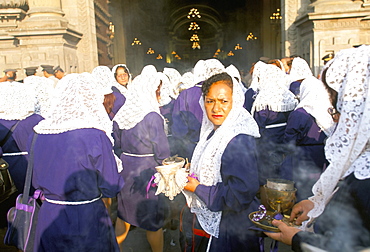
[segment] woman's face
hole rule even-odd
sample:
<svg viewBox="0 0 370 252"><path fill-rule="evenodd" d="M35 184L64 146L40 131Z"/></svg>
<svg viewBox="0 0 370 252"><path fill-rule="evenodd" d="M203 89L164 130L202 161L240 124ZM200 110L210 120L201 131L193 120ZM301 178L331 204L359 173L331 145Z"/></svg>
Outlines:
<svg viewBox="0 0 370 252"><path fill-rule="evenodd" d="M126 73L124 68L120 67L118 67L116 71L116 81L120 84L124 86L126 86L129 80L129 76L128 73Z"/></svg>
<svg viewBox="0 0 370 252"><path fill-rule="evenodd" d="M229 113L232 107L232 88L225 83L225 81L219 81L212 84L208 92L205 96L204 101L206 113L208 118L213 124L215 129L222 125Z"/></svg>

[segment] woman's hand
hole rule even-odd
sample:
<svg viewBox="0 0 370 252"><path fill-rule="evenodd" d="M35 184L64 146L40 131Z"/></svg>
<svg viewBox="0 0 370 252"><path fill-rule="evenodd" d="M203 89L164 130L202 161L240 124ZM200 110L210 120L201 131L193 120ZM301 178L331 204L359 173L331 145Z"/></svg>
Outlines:
<svg viewBox="0 0 370 252"><path fill-rule="evenodd" d="M313 209L314 205L314 204L312 201L308 200L303 200L298 203L293 207L290 218L290 221L293 221L296 217L295 224L298 225L302 224L302 222L307 220L309 219L307 215L309 211Z"/></svg>
<svg viewBox="0 0 370 252"><path fill-rule="evenodd" d="M283 222L278 220L273 220L272 223L274 226L278 227L281 232L271 233L273 232L264 232L267 236L273 239L284 243L288 245L291 245L292 243L292 239L295 234L301 231L300 229L293 227L291 227L287 225Z"/></svg>
<svg viewBox="0 0 370 252"><path fill-rule="evenodd" d="M188 191L193 192L195 191L197 187L200 183L198 180L192 177L188 176L187 179L188 177L188 182L185 186L184 189Z"/></svg>

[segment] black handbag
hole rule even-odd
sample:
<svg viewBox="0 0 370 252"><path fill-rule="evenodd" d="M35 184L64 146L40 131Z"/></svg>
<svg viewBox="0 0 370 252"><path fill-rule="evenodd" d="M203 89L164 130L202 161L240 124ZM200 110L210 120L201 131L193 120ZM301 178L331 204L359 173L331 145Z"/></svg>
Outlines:
<svg viewBox="0 0 370 252"><path fill-rule="evenodd" d="M12 179L8 169L9 165L4 159L0 157L0 203L1 203L10 197L11 195L17 191L17 189ZM0 146L3 146L10 137L12 134L14 130L20 121L17 122L17 123L13 125L3 140L1 141Z"/></svg>
<svg viewBox="0 0 370 252"><path fill-rule="evenodd" d="M18 190L17 189L12 179L8 169L9 165L8 164L4 159L0 158L0 203L1 203L7 199L14 193Z"/></svg>
<svg viewBox="0 0 370 252"><path fill-rule="evenodd" d="M33 251L33 247L38 214L40 206L36 199L40 197L40 192L38 189L32 197L29 196L33 166L33 152L35 141L37 137L36 132L32 140L31 149L29 155L26 178L23 194L19 195L16 200L16 206L11 208L8 212L7 216L8 224L8 228L4 238L4 244L9 245L15 246L19 249L25 252Z"/></svg>

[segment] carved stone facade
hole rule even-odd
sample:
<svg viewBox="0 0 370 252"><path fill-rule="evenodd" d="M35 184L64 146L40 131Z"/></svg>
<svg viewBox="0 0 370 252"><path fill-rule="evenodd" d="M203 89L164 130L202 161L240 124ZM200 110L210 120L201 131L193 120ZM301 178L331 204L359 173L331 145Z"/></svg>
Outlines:
<svg viewBox="0 0 370 252"><path fill-rule="evenodd" d="M282 0L281 4L283 9L283 24L282 28L284 35L282 39L283 43L283 54L288 55L300 55L308 61L315 74L319 73L323 65L322 57L329 53L335 53L342 49L348 48L362 44L369 44L370 40L370 8L369 1L349 0Z"/></svg>

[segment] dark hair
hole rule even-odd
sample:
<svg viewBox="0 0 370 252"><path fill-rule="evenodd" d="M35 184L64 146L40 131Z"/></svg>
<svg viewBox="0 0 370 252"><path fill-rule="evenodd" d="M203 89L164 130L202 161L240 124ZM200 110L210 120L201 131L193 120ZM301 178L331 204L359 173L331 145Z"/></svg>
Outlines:
<svg viewBox="0 0 370 252"><path fill-rule="evenodd" d="M330 101L333 107L337 110L337 104L338 92L333 89L327 84L326 79L326 73L328 69L327 67L322 73L321 78L322 81L328 93L329 93Z"/></svg>
<svg viewBox="0 0 370 252"><path fill-rule="evenodd" d="M280 60L275 59L272 59L268 61L267 64L271 64L276 66L280 68L284 67L280 65L282 64L278 61Z"/></svg>
<svg viewBox="0 0 370 252"><path fill-rule="evenodd" d="M117 75L117 70L120 68L124 69L125 73L127 73L130 77L130 73L128 68L122 65L119 65L116 69L114 75L115 79Z"/></svg>
<svg viewBox="0 0 370 252"><path fill-rule="evenodd" d="M208 93L210 88L215 82L222 81L232 89L233 89L233 83L232 79L230 75L224 72L212 76L206 80L204 82L202 86L202 93L204 98Z"/></svg>
<svg viewBox="0 0 370 252"><path fill-rule="evenodd" d="M112 93L108 94L107 93L104 97L104 101L103 104L105 108L105 109L108 114L111 113L114 105L114 103L116 99L115 95Z"/></svg>

